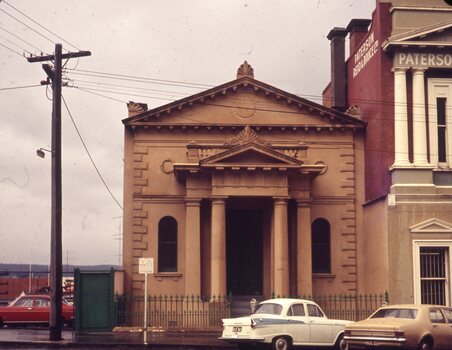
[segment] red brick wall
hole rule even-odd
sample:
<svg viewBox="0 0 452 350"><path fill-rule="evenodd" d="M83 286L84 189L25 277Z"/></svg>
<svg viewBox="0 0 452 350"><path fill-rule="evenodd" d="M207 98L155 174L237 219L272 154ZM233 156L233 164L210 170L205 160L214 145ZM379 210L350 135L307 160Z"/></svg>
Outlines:
<svg viewBox="0 0 452 350"><path fill-rule="evenodd" d="M391 30L390 3L377 3L377 7L372 16L372 23L368 33L350 56L347 62L348 80L348 102L349 106L356 104L360 106L361 116L368 124L366 133L365 148L366 196L367 201L380 197L388 192L390 184L390 174L388 170L394 160L394 124L393 117L394 113L393 102L394 94L393 89L392 58L381 50L381 46L390 34ZM378 44L373 55L355 76L353 70L356 65L355 55L360 49L372 34L374 38L374 44L378 39ZM361 60L367 50L361 50Z"/></svg>

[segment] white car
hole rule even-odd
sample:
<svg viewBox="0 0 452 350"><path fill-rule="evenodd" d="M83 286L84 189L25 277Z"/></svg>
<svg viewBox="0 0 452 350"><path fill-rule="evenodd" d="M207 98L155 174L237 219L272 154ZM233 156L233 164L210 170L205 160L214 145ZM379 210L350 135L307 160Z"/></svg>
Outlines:
<svg viewBox="0 0 452 350"><path fill-rule="evenodd" d="M263 343L272 344L273 350L288 350L292 345L319 346L335 346L339 349L341 345L345 326L353 321L328 319L318 305L312 301L299 299L272 299L261 302L250 316L246 317L223 319L223 333L219 339L234 343L242 350L253 344Z"/></svg>

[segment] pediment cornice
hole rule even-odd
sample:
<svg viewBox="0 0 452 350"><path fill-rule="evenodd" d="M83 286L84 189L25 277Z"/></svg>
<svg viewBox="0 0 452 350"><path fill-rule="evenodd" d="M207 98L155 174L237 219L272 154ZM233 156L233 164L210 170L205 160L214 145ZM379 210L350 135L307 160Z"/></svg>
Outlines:
<svg viewBox="0 0 452 350"><path fill-rule="evenodd" d="M404 33L398 34L390 37L384 42L382 46L385 51L395 47L414 47L423 48L430 47L441 48L452 47L452 41L445 40L441 38L438 40L438 36L448 31L452 31L452 19L447 21L417 29Z"/></svg>
<svg viewBox="0 0 452 350"><path fill-rule="evenodd" d="M242 65L237 79L196 94L147 111L142 112L123 120L124 125L134 127L156 127L155 123L160 127L165 127L165 117L182 112L195 106L216 106L220 108L232 108L228 105L221 104L222 97L239 93L245 91L254 93L284 104L294 106L294 112L306 113L316 115L323 119L327 120L331 128L363 128L367 124L361 120L327 107L321 105L285 91L255 79L254 78L250 66ZM176 124L168 123L169 126L190 128L191 127L197 127L201 128L206 127L229 127L231 126L214 121L207 126L206 123L198 124L193 121L188 121L184 124ZM232 106L232 107L246 110L248 106ZM259 111L259 108L253 108L253 110ZM268 111L263 108L262 111Z"/></svg>
<svg viewBox="0 0 452 350"><path fill-rule="evenodd" d="M436 218L433 218L417 224L410 227L410 232L415 233L452 233L452 223L447 222Z"/></svg>

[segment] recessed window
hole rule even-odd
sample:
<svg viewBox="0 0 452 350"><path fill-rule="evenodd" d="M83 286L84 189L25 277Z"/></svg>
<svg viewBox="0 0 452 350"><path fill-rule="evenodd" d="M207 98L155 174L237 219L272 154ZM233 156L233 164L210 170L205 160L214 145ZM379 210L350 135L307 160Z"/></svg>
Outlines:
<svg viewBox="0 0 452 350"><path fill-rule="evenodd" d="M178 237L178 227L177 222L172 216L167 216L162 218L159 222L158 229L158 272L177 272L177 259Z"/></svg>
<svg viewBox="0 0 452 350"><path fill-rule="evenodd" d="M330 225L328 221L324 219L320 218L315 220L312 224L312 273L331 273L331 262L330 239Z"/></svg>

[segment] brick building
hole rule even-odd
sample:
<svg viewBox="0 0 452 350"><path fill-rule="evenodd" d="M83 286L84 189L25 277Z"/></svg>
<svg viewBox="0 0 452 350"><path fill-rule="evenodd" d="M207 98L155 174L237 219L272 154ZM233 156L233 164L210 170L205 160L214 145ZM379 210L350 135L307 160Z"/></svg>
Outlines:
<svg viewBox="0 0 452 350"><path fill-rule="evenodd" d="M365 139L365 202L363 207L364 239L357 242L359 291L372 291L378 286L388 290L392 302L426 302L451 305L452 289L451 273L452 269L452 22L452 7L442 0L377 0L371 20L353 19L346 28L334 28L329 34L332 50L332 80L324 92L324 105L351 112L368 124ZM345 38L349 35L349 57L344 62Z"/></svg>

